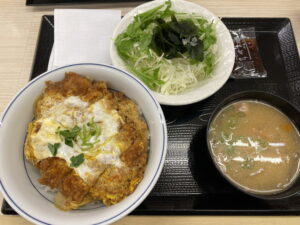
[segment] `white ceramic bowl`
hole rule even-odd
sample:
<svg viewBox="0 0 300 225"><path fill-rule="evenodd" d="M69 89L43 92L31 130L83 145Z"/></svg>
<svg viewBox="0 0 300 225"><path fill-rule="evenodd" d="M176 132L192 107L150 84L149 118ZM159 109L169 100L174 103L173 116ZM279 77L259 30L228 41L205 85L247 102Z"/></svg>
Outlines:
<svg viewBox="0 0 300 225"><path fill-rule="evenodd" d="M182 0L171 0L172 4L172 9L177 12L194 13L203 17L209 21L216 21L216 31L218 51L217 50L218 61L214 70L210 78L198 83L196 86L179 94L173 95L165 95L155 92L154 95L161 104L170 105L185 105L200 101L212 95L222 87L228 79L233 69L235 54L233 42L230 34L228 30L221 20L211 12L197 4ZM118 54L114 44L114 39L127 28L127 27L133 20L134 16L164 3L166 0L156 0L140 5L125 15L114 31L110 49L110 53L113 65L126 70L126 67L123 61Z"/></svg>
<svg viewBox="0 0 300 225"><path fill-rule="evenodd" d="M97 64L77 64L59 68L45 73L39 76L27 84L14 98L9 104L1 117L0 130L0 188L5 198L15 211L27 219L37 224L62 224L66 225L85 224L106 224L111 223L126 215L136 208L146 197L154 186L161 172L166 154L167 136L166 125L163 113L159 104L152 95L148 88L133 76L121 70L110 66ZM26 136L27 125L33 118L33 105L35 100L41 93L44 87L44 83L49 80L56 81L62 80L65 72L75 72L89 77L92 79L106 81L110 88L123 92L130 98L134 100L139 106L149 127L150 133L150 150L149 157L145 172L144 178L133 193L122 201L115 205L107 207L90 207L90 209L79 209L68 212L61 211L54 206L51 199L33 178L38 176L38 171L25 160L23 152L24 141Z"/></svg>

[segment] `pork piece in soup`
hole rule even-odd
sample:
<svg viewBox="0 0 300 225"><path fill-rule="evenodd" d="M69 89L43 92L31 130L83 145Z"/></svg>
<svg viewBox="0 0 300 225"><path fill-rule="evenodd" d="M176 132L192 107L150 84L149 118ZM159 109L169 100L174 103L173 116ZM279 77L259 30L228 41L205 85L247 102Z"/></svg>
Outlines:
<svg viewBox="0 0 300 225"><path fill-rule="evenodd" d="M215 117L211 123L208 134L209 143L214 160L226 177L239 187L249 192L256 194L273 194L278 193L288 188L293 182L297 176L299 171L300 145L300 138L299 133L292 122L281 112L275 108L262 102L251 100L244 100L235 102L223 108Z"/></svg>

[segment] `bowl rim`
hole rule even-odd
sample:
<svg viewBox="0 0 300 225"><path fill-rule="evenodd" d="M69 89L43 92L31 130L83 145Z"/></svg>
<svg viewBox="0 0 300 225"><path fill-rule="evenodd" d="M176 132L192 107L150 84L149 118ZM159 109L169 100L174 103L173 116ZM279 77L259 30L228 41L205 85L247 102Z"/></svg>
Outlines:
<svg viewBox="0 0 300 225"><path fill-rule="evenodd" d="M155 91L150 90L155 96L159 103L164 105L175 106L187 105L195 103L203 100L211 96L221 89L228 80L230 78L231 72L234 66L235 59L235 55L234 44L230 34L229 30L219 17L211 11L199 4L193 2L182 0L169 0L174 4L184 4L201 10L203 14L207 13L211 15L217 22L219 24L225 28L224 33L227 37L231 39L229 48L232 55L230 66L224 67L229 71L227 76L224 75L223 81L219 82L216 88L209 90L200 96L199 93L196 93L192 96L184 96L187 98L178 100L178 96L179 96L186 91L189 92L194 92L202 87L191 87L191 90L186 90L180 93L173 95L164 95L160 93ZM119 56L116 49L114 44L114 40L120 32L121 26L124 22L130 20L138 11L140 9L144 10L145 9L149 10L155 7L159 4L164 4L167 0L156 0L141 4L134 8L129 11L121 20L114 30L110 44L110 57L113 65L127 71L128 70L116 61L118 61L115 56L123 62L123 61ZM209 77L206 81L210 79ZM201 13L198 14L201 15Z"/></svg>
<svg viewBox="0 0 300 225"><path fill-rule="evenodd" d="M155 171L154 175L151 179L150 182L145 185L146 187L142 192L133 202L133 203L124 209L122 209L115 215L108 219L102 220L94 224L105 224L114 222L119 219L128 214L132 211L146 198L153 188L157 181L162 171L167 151L167 130L165 118L162 109L160 105L151 92L145 84L134 76L126 71L110 65L94 63L76 63L56 68L52 70L44 72L32 80L22 87L8 104L1 115L0 122L0 130L7 114L14 103L24 91L37 81L42 78L55 72L63 69L68 68L79 66L97 66L106 68L117 71L130 78L144 89L146 94L150 96L156 107L160 120L162 126L161 128L163 136L162 139L161 153L160 160ZM46 222L32 216L24 209L22 209L12 197L8 193L0 177L0 190L4 197L15 211L22 216L30 221L34 223L43 224L50 224Z"/></svg>
<svg viewBox="0 0 300 225"><path fill-rule="evenodd" d="M209 154L210 159L212 160L215 167L221 176L233 187L240 192L259 199L266 200L273 200L289 198L297 193L297 191L293 193L289 193L284 196L280 195L289 190L298 182L296 178L287 188L273 194L272 193L268 194L260 194L248 191L240 186L236 181L236 183L225 174L218 165L213 155L213 152L209 142L209 131L211 124L216 117L220 112L221 110L237 101L249 100L253 100L264 103L273 107L277 110L283 114L293 123L299 133L300 129L295 124L294 120L291 118L277 106L267 100L261 99L258 97L251 97L247 95L255 95L253 94L264 95L273 99L277 99L286 104L295 111L300 112L297 108L287 100L280 96L269 92L263 91L247 90L249 91L242 91L234 93L223 99L217 106L213 111L208 121L206 129L206 142ZM300 171L298 171L297 177L300 177ZM240 96L242 97L236 99L231 99Z"/></svg>

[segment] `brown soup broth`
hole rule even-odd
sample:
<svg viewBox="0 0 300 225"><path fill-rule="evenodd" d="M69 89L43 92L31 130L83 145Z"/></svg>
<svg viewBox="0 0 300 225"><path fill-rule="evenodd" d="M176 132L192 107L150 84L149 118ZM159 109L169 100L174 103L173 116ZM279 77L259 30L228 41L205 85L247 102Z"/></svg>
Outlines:
<svg viewBox="0 0 300 225"><path fill-rule="evenodd" d="M286 189L292 184L299 172L300 144L300 137L298 132L294 125L285 115L275 108L267 104L258 101L250 100L245 100L232 103L220 111L213 120L209 129L208 137L213 156L217 164L226 176L234 183L242 188L254 193L263 194L270 194L277 193Z"/></svg>

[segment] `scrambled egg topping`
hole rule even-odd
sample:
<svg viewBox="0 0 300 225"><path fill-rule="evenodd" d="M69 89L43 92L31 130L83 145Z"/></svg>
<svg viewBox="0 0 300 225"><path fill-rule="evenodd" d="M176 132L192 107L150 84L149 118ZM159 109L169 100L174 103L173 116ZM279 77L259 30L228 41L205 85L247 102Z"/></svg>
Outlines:
<svg viewBox="0 0 300 225"><path fill-rule="evenodd" d="M114 137L118 133L121 122L121 118L116 110L107 110L105 100L100 100L90 105L86 102L82 101L79 97L71 96L58 104L53 106L46 115L36 121L36 122L42 124L38 132L32 135L32 145L35 157L40 160L53 156L48 146L50 144L59 144L55 156L65 159L71 166L71 158L83 153L85 154L85 161L73 169L85 180L91 176L97 176L89 164L89 162L95 158L104 164L110 164L121 168L124 165L120 159L121 148L122 144L117 141ZM72 144L68 144L64 139L65 137L61 135L61 131L71 131L77 125L79 133L72 139ZM92 126L96 127L94 133L90 134L90 127ZM90 135L84 144L84 134Z"/></svg>

